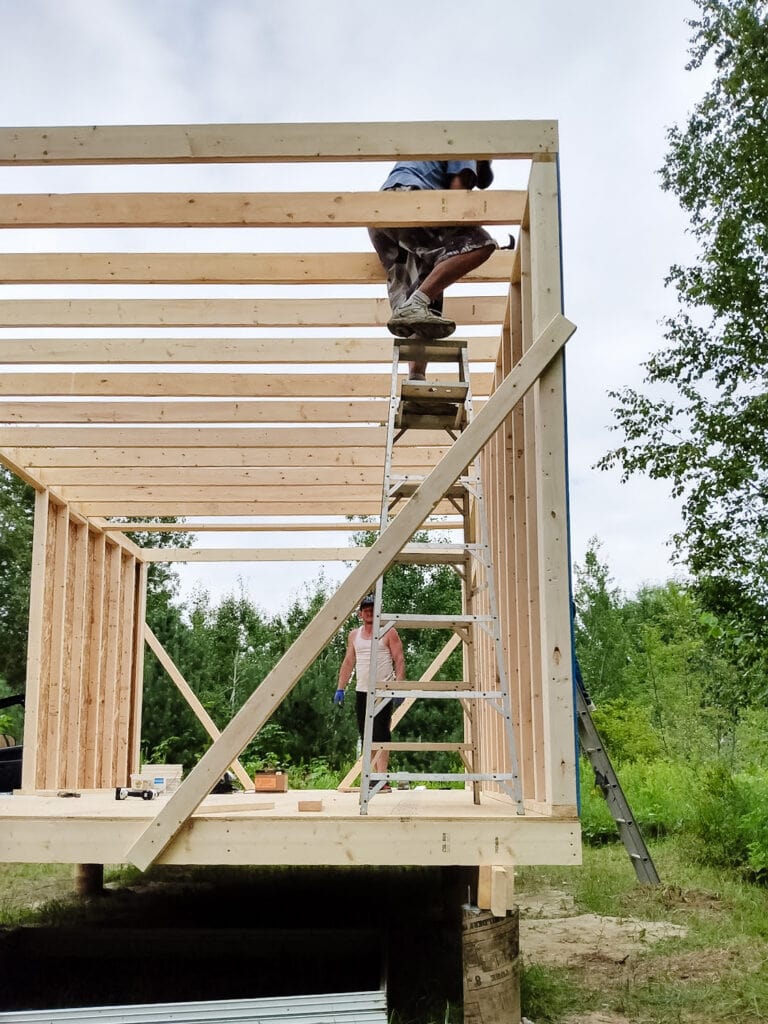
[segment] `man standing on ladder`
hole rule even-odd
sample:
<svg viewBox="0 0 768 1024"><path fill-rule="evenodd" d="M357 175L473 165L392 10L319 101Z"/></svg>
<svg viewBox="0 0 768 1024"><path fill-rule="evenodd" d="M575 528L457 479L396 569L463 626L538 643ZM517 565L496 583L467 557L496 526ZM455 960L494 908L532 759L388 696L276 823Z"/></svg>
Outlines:
<svg viewBox="0 0 768 1024"><path fill-rule="evenodd" d="M340 668L334 703L343 705L346 687L354 669L356 680L356 712L359 735L363 739L369 681L374 612L374 596L370 593L361 600L359 614L363 624L349 633L345 657ZM395 628L389 628L377 642L376 682L405 679L405 669L404 654L401 640ZM393 702L389 700L384 708L375 716L373 726L373 742L389 743L391 739L391 718ZM380 751L373 760L373 771L387 772L389 751ZM387 783L381 791L389 791L390 787Z"/></svg>
<svg viewBox="0 0 768 1024"><path fill-rule="evenodd" d="M432 227L369 228L369 236L387 275L388 295L393 314L387 325L392 334L401 338L418 338L427 341L447 337L455 331L456 323L442 315L443 290L489 259L497 244L487 231L479 225L440 225ZM494 179L490 161L434 161L398 162L382 187L383 191L400 191L427 190L487 188ZM409 380L425 381L426 362L410 362Z"/></svg>

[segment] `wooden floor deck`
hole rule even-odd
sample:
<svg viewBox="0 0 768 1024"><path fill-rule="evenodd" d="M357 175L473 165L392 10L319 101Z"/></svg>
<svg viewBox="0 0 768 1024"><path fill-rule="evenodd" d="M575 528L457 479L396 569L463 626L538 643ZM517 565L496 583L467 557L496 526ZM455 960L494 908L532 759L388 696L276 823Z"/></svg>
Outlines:
<svg viewBox="0 0 768 1024"><path fill-rule="evenodd" d="M263 794L243 793L207 797L157 862L166 864L235 865L473 865L580 864L581 855L579 820L545 816L533 813L518 816L513 805L485 796L481 805L473 805L470 793L459 790L412 790L378 794L371 802L368 815L360 817L358 793L292 790L285 793ZM117 801L113 790L83 791L79 797L18 794L0 797L0 862L120 864L128 861L127 853L169 797L162 795L151 801L134 798ZM321 811L299 811L299 800L322 800Z"/></svg>

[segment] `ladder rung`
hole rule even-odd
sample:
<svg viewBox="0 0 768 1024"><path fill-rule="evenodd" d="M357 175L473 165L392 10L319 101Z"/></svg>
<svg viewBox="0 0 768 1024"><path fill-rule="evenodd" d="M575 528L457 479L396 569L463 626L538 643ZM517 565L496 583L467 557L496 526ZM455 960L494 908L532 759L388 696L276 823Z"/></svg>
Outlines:
<svg viewBox="0 0 768 1024"><path fill-rule="evenodd" d="M401 387L401 397L404 403L414 401L428 408L431 404L455 403L464 402L468 392L468 386L466 382L442 382L438 383L416 382L410 382L404 381Z"/></svg>
<svg viewBox="0 0 768 1024"><path fill-rule="evenodd" d="M432 628L445 629L486 623L495 621L491 615L414 615L402 613L381 613L381 624L396 624L401 628Z"/></svg>
<svg viewBox="0 0 768 1024"><path fill-rule="evenodd" d="M426 684L420 689L402 689L394 688L385 690L380 688L374 691L375 696L382 698L389 697L411 697L443 699L482 700L497 700L502 696L500 690L454 689L427 689Z"/></svg>
<svg viewBox="0 0 768 1024"><path fill-rule="evenodd" d="M404 340L398 343L399 358L404 361L414 361L439 362L458 361L462 351L467 348L468 342L463 339L450 338L430 341L422 341Z"/></svg>
<svg viewBox="0 0 768 1024"><path fill-rule="evenodd" d="M413 681L384 680L375 682L376 694L383 693L390 695L395 691L424 690L451 690L470 689L469 684L465 681Z"/></svg>
<svg viewBox="0 0 768 1024"><path fill-rule="evenodd" d="M402 480L397 482L390 490L390 497L411 497L421 485L422 480ZM461 484L454 484L444 493L443 498L462 498L466 493L465 487Z"/></svg>
<svg viewBox="0 0 768 1024"><path fill-rule="evenodd" d="M459 547L450 547L446 545L428 545L409 545L395 557L395 561L399 563L424 565L437 564L463 564L467 555L466 549Z"/></svg>
<svg viewBox="0 0 768 1024"><path fill-rule="evenodd" d="M456 407L462 411L460 416L455 411L447 412L439 415L435 413L421 413L402 408L397 412L396 425L398 429L450 429L460 430L464 427L466 420L462 407Z"/></svg>
<svg viewBox="0 0 768 1024"><path fill-rule="evenodd" d="M369 777L373 781L389 780L398 781L420 780L425 781L516 781L517 776L511 773L470 772L464 773L437 773L415 772L372 772Z"/></svg>
<svg viewBox="0 0 768 1024"><path fill-rule="evenodd" d="M373 743L371 750L376 751L384 750L391 751L411 752L426 751L437 751L458 752L464 750L473 750L472 744L468 743L454 742L411 742L403 741L401 742Z"/></svg>

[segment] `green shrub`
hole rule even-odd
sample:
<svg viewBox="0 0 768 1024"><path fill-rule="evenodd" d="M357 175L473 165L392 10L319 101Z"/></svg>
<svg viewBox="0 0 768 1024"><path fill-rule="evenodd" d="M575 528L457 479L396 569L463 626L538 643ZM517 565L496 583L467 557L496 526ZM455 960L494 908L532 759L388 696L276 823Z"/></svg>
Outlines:
<svg viewBox="0 0 768 1024"><path fill-rule="evenodd" d="M592 769L588 762L582 758L580 762L580 793L581 803L580 814L583 838L587 842L595 845L616 840L618 836L615 824L602 793L595 784Z"/></svg>
<svg viewBox="0 0 768 1024"><path fill-rule="evenodd" d="M593 720L599 733L612 760L622 763L654 760L662 754L662 748L658 736L652 725L648 709L633 703L623 697L605 702L592 712Z"/></svg>
<svg viewBox="0 0 768 1024"><path fill-rule="evenodd" d="M645 834L657 836L675 834L686 828L691 814L691 806L697 786L696 772L693 768L683 764L666 760L658 760L646 763L639 762L622 765L619 775L620 780L638 825Z"/></svg>
<svg viewBox="0 0 768 1024"><path fill-rule="evenodd" d="M647 762L630 762L614 766L620 784L639 827L645 835L658 836L678 833L687 828L691 817L691 808L697 785L695 771L687 766L663 760ZM586 841L593 844L618 840L617 828L604 797L595 784L592 770L586 759L581 760L581 818L583 835Z"/></svg>
<svg viewBox="0 0 768 1024"><path fill-rule="evenodd" d="M331 769L326 758L314 758L309 762L290 767L288 772L290 788L301 789L312 789L327 790L336 789L339 783L346 773L350 766L339 770Z"/></svg>
<svg viewBox="0 0 768 1024"><path fill-rule="evenodd" d="M724 762L715 762L702 773L700 789L694 803L694 811L690 825L690 833L694 843L694 853L702 862L724 867L746 869L761 875L768 872L768 775L764 772L749 774L733 774Z"/></svg>

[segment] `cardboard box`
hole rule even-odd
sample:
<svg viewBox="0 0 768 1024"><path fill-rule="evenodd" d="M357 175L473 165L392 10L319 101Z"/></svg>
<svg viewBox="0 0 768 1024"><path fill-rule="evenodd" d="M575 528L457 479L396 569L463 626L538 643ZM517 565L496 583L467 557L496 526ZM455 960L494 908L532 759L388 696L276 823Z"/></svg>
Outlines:
<svg viewBox="0 0 768 1024"><path fill-rule="evenodd" d="M183 765L166 765L144 764L140 772L131 774L131 788L138 789L151 788L161 793L170 793L175 791L180 785L183 773Z"/></svg>
<svg viewBox="0 0 768 1024"><path fill-rule="evenodd" d="M255 792L287 792L288 786L288 778L287 773L280 771L263 771L255 773L254 778Z"/></svg>

